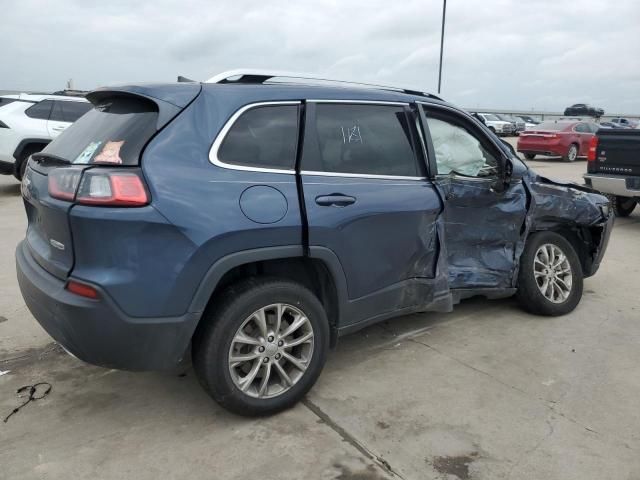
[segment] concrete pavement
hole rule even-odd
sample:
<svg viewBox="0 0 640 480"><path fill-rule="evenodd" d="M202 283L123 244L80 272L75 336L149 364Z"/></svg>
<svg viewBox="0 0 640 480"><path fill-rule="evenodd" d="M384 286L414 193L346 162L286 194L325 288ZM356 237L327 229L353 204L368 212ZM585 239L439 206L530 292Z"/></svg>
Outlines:
<svg viewBox="0 0 640 480"><path fill-rule="evenodd" d="M571 479L640 479L640 355L639 272L640 212L617 221L603 265L596 276L585 281L585 297L575 312L562 318L541 318L522 313L512 300L469 299L449 314L419 314L392 320L341 339L318 382L305 401L293 409L268 419L242 419L220 409L200 388L190 369L185 374L131 373L92 367L70 357L57 348L32 318L18 293L12 250L24 234L25 221L16 181L0 176L0 367L11 372L0 377L0 413L3 418L20 402L14 391L20 386L46 380L54 387L48 398L29 404L0 427L0 479L126 478L291 479ZM545 159L528 163L548 176L579 180L585 169L585 161L568 164Z"/></svg>

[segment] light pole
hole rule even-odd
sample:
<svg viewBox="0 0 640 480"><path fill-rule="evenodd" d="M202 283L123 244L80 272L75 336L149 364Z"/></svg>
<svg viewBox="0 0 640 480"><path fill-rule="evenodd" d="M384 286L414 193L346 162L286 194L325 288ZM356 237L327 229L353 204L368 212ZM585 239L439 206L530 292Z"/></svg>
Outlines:
<svg viewBox="0 0 640 480"><path fill-rule="evenodd" d="M442 23L441 34L440 57L439 65L438 88L438 94L440 94L441 88L442 67L443 53L444 33L445 27L446 5L446 0L443 0Z"/></svg>

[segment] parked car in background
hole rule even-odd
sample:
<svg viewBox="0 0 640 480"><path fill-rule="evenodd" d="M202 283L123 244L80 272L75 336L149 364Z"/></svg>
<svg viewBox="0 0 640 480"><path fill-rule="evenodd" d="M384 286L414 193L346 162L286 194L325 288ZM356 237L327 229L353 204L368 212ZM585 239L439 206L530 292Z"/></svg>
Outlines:
<svg viewBox="0 0 640 480"><path fill-rule="evenodd" d="M599 127L605 129L619 129L621 128L618 124L606 121L598 123L598 125Z"/></svg>
<svg viewBox="0 0 640 480"><path fill-rule="evenodd" d="M610 122L620 126L622 127L634 129L635 128L639 125L638 121L620 117L618 117L611 119Z"/></svg>
<svg viewBox="0 0 640 480"><path fill-rule="evenodd" d="M512 122L505 121L498 118L495 114L483 113L477 113L483 119L486 126L493 132L500 136L510 135L514 133L514 126Z"/></svg>
<svg viewBox="0 0 640 480"><path fill-rule="evenodd" d="M592 138L588 152L587 174L584 176L586 184L609 197L616 216L625 217L631 214L640 200L640 131L625 129L602 129Z"/></svg>
<svg viewBox="0 0 640 480"><path fill-rule="evenodd" d="M600 108L593 107L587 104L575 104L566 108L564 112L564 116L587 116L599 118L604 114L604 110Z"/></svg>
<svg viewBox="0 0 640 480"><path fill-rule="evenodd" d="M532 160L537 154L552 156L561 156L564 161L573 162L579 157L586 157L591 139L598 130L598 124L591 122L549 121L537 125L535 129L526 131L521 134L517 143L517 151L523 153L526 159Z"/></svg>
<svg viewBox="0 0 640 480"><path fill-rule="evenodd" d="M536 125L540 123L540 121L536 120L532 117L527 115L518 115L519 119L520 118L528 124L532 124Z"/></svg>
<svg viewBox="0 0 640 480"><path fill-rule="evenodd" d="M26 305L49 334L79 359L111 368L139 370L172 369L191 355L196 375L207 392L230 411L245 415L268 415L292 406L311 389L338 337L380 321L415 312L449 311L463 298L479 295L495 298L515 295L522 308L538 315L557 316L573 311L581 299L584 279L598 271L613 225L606 198L582 186L553 181L531 170L470 115L432 95L385 87L354 85L337 87L307 83L263 85L278 74L238 71L221 74L204 83L146 84L104 88L87 94L94 108L29 161L21 189L28 220L26 237L16 249L17 277Z"/></svg>
<svg viewBox="0 0 640 480"><path fill-rule="evenodd" d="M521 119L524 123L525 121L525 130L529 130L536 127L540 122L534 121L535 122L530 122L528 119L532 117L528 117L518 116L517 118Z"/></svg>
<svg viewBox="0 0 640 480"><path fill-rule="evenodd" d="M0 174L12 174L18 179L22 178L28 157L32 154L41 151L50 141L61 133L76 120L93 107L85 98L64 96L21 94L0 97Z"/></svg>
<svg viewBox="0 0 640 480"><path fill-rule="evenodd" d="M516 135L525 130L526 122L520 119L510 115L504 114L494 114L501 120L506 121L512 124L513 128L513 133Z"/></svg>

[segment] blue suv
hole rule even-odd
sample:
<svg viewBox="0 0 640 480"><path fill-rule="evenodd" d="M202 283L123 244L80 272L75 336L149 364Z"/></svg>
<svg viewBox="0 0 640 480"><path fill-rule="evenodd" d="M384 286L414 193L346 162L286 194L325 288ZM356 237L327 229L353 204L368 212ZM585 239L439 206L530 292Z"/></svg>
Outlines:
<svg viewBox="0 0 640 480"><path fill-rule="evenodd" d="M432 95L400 89L296 79L278 80L274 75L253 73L217 76L213 81L101 88L87 95L94 107L41 152L31 156L21 187L28 220L26 236L16 250L18 281L27 306L46 331L70 353L87 362L112 368L138 370L171 369L191 356L199 380L212 397L229 410L246 415L270 414L293 405L313 386L337 337L383 320L414 312L449 311L463 298L479 295L494 299L514 295L526 310L541 315L562 315L574 309L582 296L583 279L596 273L606 248L613 220L607 199L582 186L555 182L531 171L510 148L473 117Z"/></svg>

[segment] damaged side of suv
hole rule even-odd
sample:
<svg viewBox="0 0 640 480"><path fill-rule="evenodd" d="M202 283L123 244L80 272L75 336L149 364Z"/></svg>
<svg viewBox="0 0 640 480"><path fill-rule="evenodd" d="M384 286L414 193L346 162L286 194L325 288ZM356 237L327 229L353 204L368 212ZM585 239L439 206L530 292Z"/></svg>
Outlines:
<svg viewBox="0 0 640 480"><path fill-rule="evenodd" d="M460 299L476 295L497 298L515 294L524 308L537 314L560 315L574 310L582 295L582 280L596 272L604 254L613 221L607 199L582 187L554 182L534 173L486 127L462 111L433 96L400 89L271 83L272 75L253 74L209 82L105 88L88 95L95 108L29 161L21 188L29 221L26 238L16 249L18 279L25 301L39 323L66 349L84 361L113 368L140 370L172 368L192 352L195 371L211 396L231 411L248 415L273 413L293 405L313 386L337 337L379 321L412 312L450 311Z"/></svg>

